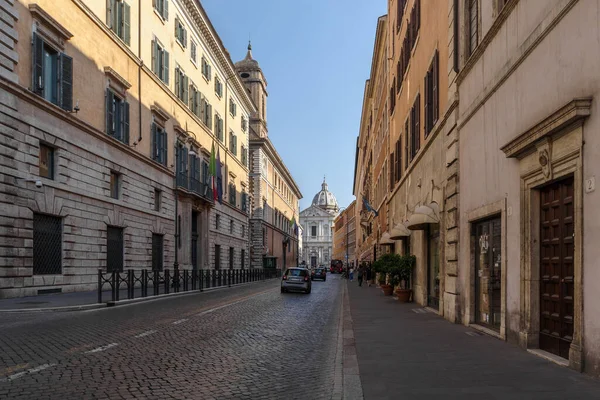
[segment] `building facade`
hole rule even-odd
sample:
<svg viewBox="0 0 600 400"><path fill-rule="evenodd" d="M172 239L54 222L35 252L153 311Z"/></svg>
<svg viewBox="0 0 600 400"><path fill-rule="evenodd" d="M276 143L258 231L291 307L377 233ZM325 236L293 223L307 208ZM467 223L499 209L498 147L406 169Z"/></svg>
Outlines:
<svg viewBox="0 0 600 400"><path fill-rule="evenodd" d="M245 59L235 64L236 69L257 109L250 115L249 126L250 133L249 146L250 177L248 189L252 196L250 223L250 263L253 268L284 268L297 265L299 250L299 201L302 195L298 186L268 136L267 117L267 81L257 61L253 57L250 43Z"/></svg>
<svg viewBox="0 0 600 400"><path fill-rule="evenodd" d="M248 262L249 187L247 157L249 142L247 122L256 109L199 1L167 0L139 9L140 3L127 0L96 1L0 0L0 6L13 27L1 26L10 40L3 40L0 52L6 60L0 69L0 123L3 187L0 230L3 244L0 256L0 298L51 292L95 289L98 270L186 268L243 268ZM213 146L220 162L216 181L222 189L222 201L213 200L209 163Z"/></svg>
<svg viewBox="0 0 600 400"><path fill-rule="evenodd" d="M304 230L304 234L302 239L303 245L302 263L315 267L321 265L329 266L333 253L333 243L334 221L339 212L339 207L336 199L332 192L328 191L328 186L324 178L321 190L314 197L311 205L300 213L300 223Z"/></svg>
<svg viewBox="0 0 600 400"><path fill-rule="evenodd" d="M333 259L342 260L346 266L354 266L355 242L355 230L354 226L355 200L348 207L344 208L334 220L333 247Z"/></svg>

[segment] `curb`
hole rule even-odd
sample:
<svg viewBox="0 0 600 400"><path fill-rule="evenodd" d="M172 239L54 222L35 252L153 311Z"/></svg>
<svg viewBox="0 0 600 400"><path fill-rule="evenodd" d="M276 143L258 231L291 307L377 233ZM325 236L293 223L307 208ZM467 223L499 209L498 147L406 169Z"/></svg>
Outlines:
<svg viewBox="0 0 600 400"><path fill-rule="evenodd" d="M264 281L258 281L232 285L233 286L223 286L210 288L206 288L202 291L198 290L165 294L154 296L142 297L131 299L127 299L116 301L110 301L106 302L80 305L40 308L20 309L0 309L0 314L5 313L33 313L56 312L82 311L89 310L120 306L130 305L138 303L162 300L168 298L172 298L221 290L244 286L258 283L271 281L271 279Z"/></svg>
<svg viewBox="0 0 600 400"><path fill-rule="evenodd" d="M334 381L333 391L331 399L334 400L343 400L343 331L344 309L344 293L347 285L342 285L340 307L340 314L338 324L338 332L336 354L335 360Z"/></svg>
<svg viewBox="0 0 600 400"><path fill-rule="evenodd" d="M355 340L348 292L347 283L344 285L343 308L343 321L342 326L343 330L342 334L343 344L343 367L342 371L343 379L343 399L350 400L363 400L364 397L356 351Z"/></svg>

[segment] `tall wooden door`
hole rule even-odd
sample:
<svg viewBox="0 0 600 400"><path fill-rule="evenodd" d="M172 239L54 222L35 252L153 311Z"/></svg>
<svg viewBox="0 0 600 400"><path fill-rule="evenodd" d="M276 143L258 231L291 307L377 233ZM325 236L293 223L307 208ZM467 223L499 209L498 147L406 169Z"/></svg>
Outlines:
<svg viewBox="0 0 600 400"><path fill-rule="evenodd" d="M540 218L541 222L540 281L540 348L547 351L568 359L570 346L573 334L574 302L574 204L573 196L574 188L573 177L545 186L541 191L541 209Z"/></svg>

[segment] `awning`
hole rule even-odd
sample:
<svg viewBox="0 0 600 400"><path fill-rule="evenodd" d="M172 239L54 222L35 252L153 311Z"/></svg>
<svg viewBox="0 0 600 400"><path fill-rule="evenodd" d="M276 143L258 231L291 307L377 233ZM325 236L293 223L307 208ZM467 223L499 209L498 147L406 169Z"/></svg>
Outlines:
<svg viewBox="0 0 600 400"><path fill-rule="evenodd" d="M410 217L406 225L408 229L413 230L422 230L426 229L427 225L432 224L440 224L439 213L439 206L434 202L430 203L430 204L417 207L414 212Z"/></svg>
<svg viewBox="0 0 600 400"><path fill-rule="evenodd" d="M390 239L395 240L399 240L410 236L412 232L408 229L404 223L397 223L390 232L389 235L390 235Z"/></svg>
<svg viewBox="0 0 600 400"><path fill-rule="evenodd" d="M395 241L390 238L390 234L387 232L385 232L381 237L379 241L379 244L382 245L394 245L395 243Z"/></svg>

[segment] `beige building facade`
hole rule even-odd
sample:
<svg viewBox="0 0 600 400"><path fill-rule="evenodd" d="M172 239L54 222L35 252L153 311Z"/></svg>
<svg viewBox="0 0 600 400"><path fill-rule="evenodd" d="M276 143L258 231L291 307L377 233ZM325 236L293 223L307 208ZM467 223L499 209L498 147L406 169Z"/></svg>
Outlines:
<svg viewBox="0 0 600 400"><path fill-rule="evenodd" d="M0 297L11 297L58 291L68 292L95 288L98 270L185 268L189 269L242 268L249 265L248 231L250 206L248 171L249 119L256 109L219 38L199 2L168 0L140 9L140 3L128 0L94 1L79 0L1 1L0 7L12 23L1 28L13 40L2 41L0 52L7 60L0 69L0 130L3 140L0 148L6 161L1 165L3 193L1 212ZM213 198L209 162L213 144L221 162L219 185L222 189L222 202Z"/></svg>

